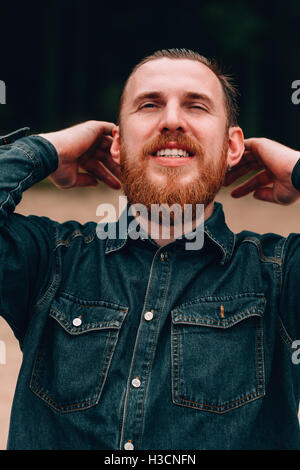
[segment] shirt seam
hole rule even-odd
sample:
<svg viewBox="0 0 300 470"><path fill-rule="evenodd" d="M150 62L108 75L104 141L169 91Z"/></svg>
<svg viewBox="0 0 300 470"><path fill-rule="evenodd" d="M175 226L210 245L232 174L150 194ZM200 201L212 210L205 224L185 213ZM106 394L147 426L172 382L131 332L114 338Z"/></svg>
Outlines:
<svg viewBox="0 0 300 470"><path fill-rule="evenodd" d="M31 161L34 166L30 173L20 180L15 188L9 191L7 196L5 200L1 203L0 208L0 210L3 210L5 206L14 193L18 191L23 186L24 182L25 182L31 178L34 172L37 167L40 167L39 161L32 155L28 153L23 149L22 148L15 145L9 145L13 148L15 148L23 152Z"/></svg>

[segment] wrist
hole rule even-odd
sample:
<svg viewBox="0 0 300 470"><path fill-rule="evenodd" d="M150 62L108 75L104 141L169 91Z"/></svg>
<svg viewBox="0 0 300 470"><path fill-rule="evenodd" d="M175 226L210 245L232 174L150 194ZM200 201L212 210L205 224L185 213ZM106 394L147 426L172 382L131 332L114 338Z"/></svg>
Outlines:
<svg viewBox="0 0 300 470"><path fill-rule="evenodd" d="M51 133L39 134L37 135L40 137L41 137L45 139L53 145L55 149L58 156L59 161L60 163L63 157L63 142L62 144L60 137L56 134L59 134L56 132Z"/></svg>

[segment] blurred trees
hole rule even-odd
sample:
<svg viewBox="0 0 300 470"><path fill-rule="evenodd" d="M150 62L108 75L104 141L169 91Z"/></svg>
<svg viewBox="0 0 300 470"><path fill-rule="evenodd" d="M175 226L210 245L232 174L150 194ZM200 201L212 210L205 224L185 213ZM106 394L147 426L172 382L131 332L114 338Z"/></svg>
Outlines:
<svg viewBox="0 0 300 470"><path fill-rule="evenodd" d="M160 48L183 47L193 49L208 57L215 57L223 64L226 71L235 76L240 90L240 122L246 137L264 135L300 149L299 126L300 107L291 102L291 83L300 78L299 55L299 28L300 2L295 0L266 2L257 1L223 1L185 2L181 4L128 2L122 6L75 0L71 1L53 0L39 3L7 3L1 7L1 39L2 59L0 67L0 79L6 81L7 105L0 106L0 134L28 124L34 132L53 130L87 119L115 120L119 94L123 83L131 69L142 57Z"/></svg>

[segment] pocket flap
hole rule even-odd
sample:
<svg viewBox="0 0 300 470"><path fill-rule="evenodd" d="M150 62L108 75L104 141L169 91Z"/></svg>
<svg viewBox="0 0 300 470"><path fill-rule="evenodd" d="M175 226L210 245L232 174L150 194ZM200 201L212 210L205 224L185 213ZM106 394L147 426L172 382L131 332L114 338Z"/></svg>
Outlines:
<svg viewBox="0 0 300 470"><path fill-rule="evenodd" d="M256 316L262 317L265 307L265 298L263 294L240 294L234 297L230 296L222 297L206 297L197 299L194 301L178 306L171 312L172 316L172 320L174 324L186 324L210 326L222 328L227 328L249 317Z"/></svg>
<svg viewBox="0 0 300 470"><path fill-rule="evenodd" d="M68 296L62 295L52 303L49 315L53 318L68 332L75 335L84 333L93 330L106 329L111 328L118 329L120 328L129 308L105 301L97 301L77 300Z"/></svg>

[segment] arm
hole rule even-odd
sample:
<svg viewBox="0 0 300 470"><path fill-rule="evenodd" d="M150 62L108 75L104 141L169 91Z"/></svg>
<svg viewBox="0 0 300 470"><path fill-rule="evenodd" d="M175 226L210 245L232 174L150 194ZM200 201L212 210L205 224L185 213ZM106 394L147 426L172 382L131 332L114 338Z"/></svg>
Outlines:
<svg viewBox="0 0 300 470"><path fill-rule="evenodd" d="M54 275L55 262L54 257L54 236L56 223L44 217L31 216L27 217L13 213L16 206L21 200L23 191L50 175L50 179L59 187L70 187L96 185L99 178L114 187L120 187L119 181L111 171L118 172L118 166L110 162L106 165L99 163L99 159L109 161L110 138L109 134L113 124L94 121L90 121L65 130L39 136L23 137L19 133L0 139L0 313L12 327L17 338L22 342L36 303L42 296ZM86 173L78 172L81 167L85 169Z"/></svg>
<svg viewBox="0 0 300 470"><path fill-rule="evenodd" d="M17 132L0 139L0 312L10 325L18 339L22 343L30 317L34 300L38 298L40 291L46 286L53 267L51 256L53 252L52 241L53 224L45 218L26 217L13 213L16 206L21 200L23 191L44 178L57 168L58 160L56 150L51 144L41 137L23 137L26 132Z"/></svg>

